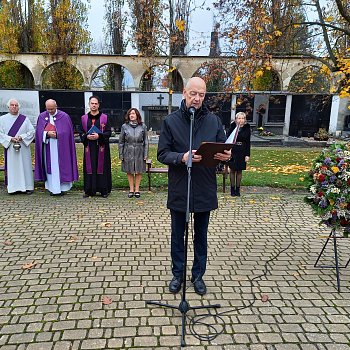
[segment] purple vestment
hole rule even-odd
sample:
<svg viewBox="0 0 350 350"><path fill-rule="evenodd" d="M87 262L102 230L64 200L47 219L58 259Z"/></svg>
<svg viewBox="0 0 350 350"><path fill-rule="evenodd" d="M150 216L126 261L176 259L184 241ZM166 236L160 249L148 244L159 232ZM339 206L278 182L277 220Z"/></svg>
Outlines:
<svg viewBox="0 0 350 350"><path fill-rule="evenodd" d="M73 127L70 117L64 111L57 110L57 114L55 116L55 124L57 135L58 155L60 178L60 183L72 182L78 180L78 174L76 152ZM44 159L43 134L45 127L49 122L50 118L49 113L46 111L39 115L37 122L35 140L35 170L34 175L36 181L47 181Z"/></svg>

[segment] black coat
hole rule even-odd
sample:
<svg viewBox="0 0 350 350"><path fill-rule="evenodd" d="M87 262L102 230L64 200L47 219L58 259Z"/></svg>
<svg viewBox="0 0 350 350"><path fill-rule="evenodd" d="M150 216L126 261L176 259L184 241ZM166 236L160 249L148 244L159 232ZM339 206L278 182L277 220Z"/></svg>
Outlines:
<svg viewBox="0 0 350 350"><path fill-rule="evenodd" d="M169 166L168 179L168 198L167 207L172 210L186 212L187 190L187 166L182 161L183 156L189 149L190 115L185 106L184 100L182 101L181 108L167 116L162 125L158 148L157 158L160 162ZM192 173L192 182L190 194L190 212L202 212L212 210L218 208L216 175L215 168L203 167L193 162ZM226 138L220 118L203 108L196 111L193 130L193 150L198 149L201 143L205 141L210 142L225 142Z"/></svg>
<svg viewBox="0 0 350 350"><path fill-rule="evenodd" d="M99 139L94 141L87 139L87 135L83 129L83 125L80 125L80 137L85 149L89 144L91 157L92 174L88 174L86 170L85 157L83 162L84 180L84 191L88 194L95 195L97 191L103 194L107 194L111 192L112 185L111 166L111 161L109 139L111 135L111 126L108 117L107 122L102 133L99 134ZM103 174L97 174L99 146L104 144L105 148ZM91 129L92 123L92 116L88 113L87 130ZM97 117L94 125L101 130L100 119L101 112Z"/></svg>
<svg viewBox="0 0 350 350"><path fill-rule="evenodd" d="M251 144L250 146L251 129L250 125L247 123L239 130L236 141L236 145L233 146L232 151L232 157L228 164L231 170L236 170L238 171L247 169L246 168L245 156L250 156L250 150ZM232 123L227 134L228 138L231 133L232 133L236 126L236 124Z"/></svg>

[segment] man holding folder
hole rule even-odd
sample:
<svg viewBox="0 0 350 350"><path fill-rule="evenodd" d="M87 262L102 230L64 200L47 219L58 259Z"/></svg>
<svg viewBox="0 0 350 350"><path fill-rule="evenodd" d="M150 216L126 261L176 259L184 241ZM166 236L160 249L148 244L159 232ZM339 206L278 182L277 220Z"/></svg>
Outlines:
<svg viewBox="0 0 350 350"><path fill-rule="evenodd" d="M50 195L62 195L67 191L71 189L73 182L78 180L78 173L77 164L75 143L72 123L69 115L62 111L57 109L57 104L55 100L50 99L45 102L46 111L40 114L37 121L35 140L35 181L45 181L45 187L50 193Z"/></svg>
<svg viewBox="0 0 350 350"><path fill-rule="evenodd" d="M80 137L84 147L84 159L83 163L84 179L84 198L95 196L98 191L103 199L108 197L111 191L112 186L111 167L111 161L109 141L111 134L111 128L109 120L106 114L100 112L100 99L96 96L90 96L89 101L89 112L81 117Z"/></svg>
<svg viewBox="0 0 350 350"><path fill-rule="evenodd" d="M206 294L206 286L203 280L203 276L206 270L207 254L207 235L210 211L218 208L216 175L215 167L201 166L202 155L195 154L202 142L224 143L226 139L220 118L209 112L203 105L206 92L206 85L203 79L194 76L188 82L183 92L183 99L180 109L167 116L162 125L157 156L159 161L169 166L168 177L168 197L167 206L170 210L171 216L171 252L173 277L169 285L169 292L176 293L180 290L183 281L184 251L184 237L186 222L187 183L187 168L186 164L190 156L192 156L193 166L191 174L190 212L194 214L194 257L191 281L197 294L202 295ZM189 156L189 141L191 108L194 112L193 139L193 154ZM227 150L220 153L216 153L212 156L218 161L228 161L231 157L231 150Z"/></svg>

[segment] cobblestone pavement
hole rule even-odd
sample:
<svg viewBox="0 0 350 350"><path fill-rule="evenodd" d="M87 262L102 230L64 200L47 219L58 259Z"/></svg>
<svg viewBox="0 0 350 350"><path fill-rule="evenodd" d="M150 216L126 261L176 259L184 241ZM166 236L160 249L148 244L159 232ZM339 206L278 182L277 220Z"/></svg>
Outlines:
<svg viewBox="0 0 350 350"><path fill-rule="evenodd" d="M37 190L32 196L23 195L9 196L3 190L0 195L1 220L0 253L0 350L137 349L180 349L181 313L177 310L150 305L145 305L145 301L156 300L178 306L182 296L168 293L167 285L171 277L169 257L169 214L166 208L166 193L143 193L140 199L127 199L127 192L115 190L109 198L83 198L80 192L71 192L62 197L51 197ZM243 197L233 198L226 194L219 194L219 209L213 212L209 232L209 260L205 279L209 291L203 298L195 294L189 282L186 297L191 306L221 303L221 308L217 310L221 318L209 316L202 322L213 323L220 334L210 341L200 340L191 334L188 326L194 315L208 314L208 309L188 312L186 343L188 349L267 350L335 350L350 349L350 275L348 269L341 270L342 293L337 292L335 270L314 268L314 263L328 232L317 225L317 220L303 201L303 195L254 189L248 192L243 190ZM348 240L338 240L342 264L347 257ZM195 332L208 336L208 327L197 322ZM328 247L325 261L332 262L332 248ZM192 248L188 256L192 260Z"/></svg>

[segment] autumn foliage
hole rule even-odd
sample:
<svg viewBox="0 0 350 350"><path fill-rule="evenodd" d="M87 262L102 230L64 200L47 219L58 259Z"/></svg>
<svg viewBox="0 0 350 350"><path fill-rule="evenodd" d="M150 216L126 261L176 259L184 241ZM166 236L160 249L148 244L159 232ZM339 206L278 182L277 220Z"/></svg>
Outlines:
<svg viewBox="0 0 350 350"><path fill-rule="evenodd" d="M319 61L319 65L307 68L293 79L292 83L289 87L289 91L300 92L338 92L341 97L350 96L350 82L349 78L350 68L349 54L350 36L350 8L346 0L330 0L324 3L317 0L308 3L302 0L288 0L267 2L260 0L218 0L215 5L222 15L222 36L226 41L226 52L233 58L228 60L232 80L230 88L234 90L270 90L274 80L271 61L273 57L284 57L297 56L315 59ZM275 74L281 74L278 70Z"/></svg>
<svg viewBox="0 0 350 350"><path fill-rule="evenodd" d="M9 60L0 66L0 83L2 87L9 88L25 87L25 76L24 67L11 61L11 55L22 52L44 52L60 58L61 64L51 68L52 73L48 72L45 78L48 82L48 87L57 88L67 88L78 89L82 87L82 79L76 76L76 69L71 65L69 54L76 53L89 52L90 35L86 27L86 18L87 8L83 1L77 0L52 0L48 2L43 0L33 0L23 1L10 0L1 2L0 13L0 52L8 55ZM10 69L12 74L6 74Z"/></svg>

